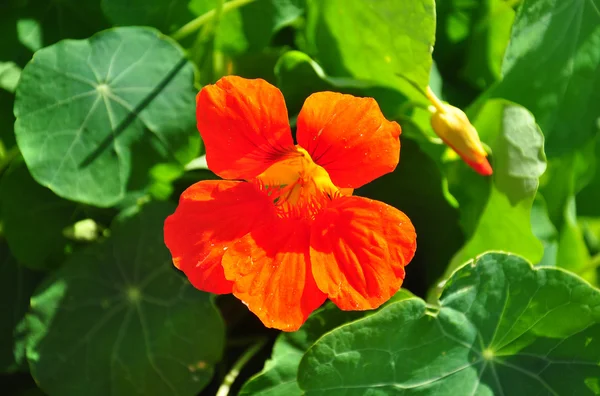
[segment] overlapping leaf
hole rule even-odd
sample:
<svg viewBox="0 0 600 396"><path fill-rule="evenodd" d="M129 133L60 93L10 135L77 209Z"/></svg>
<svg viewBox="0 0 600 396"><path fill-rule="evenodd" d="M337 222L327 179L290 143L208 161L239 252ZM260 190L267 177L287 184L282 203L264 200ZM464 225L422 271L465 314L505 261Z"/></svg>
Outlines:
<svg viewBox="0 0 600 396"><path fill-rule="evenodd" d="M168 204L151 204L134 216L119 219L113 227L111 238L106 242L76 253L46 282L39 287L31 301L31 311L27 317L27 355L33 376L41 388L50 395L167 395L195 395L210 381L214 364L220 360L224 341L223 324L208 294L197 291L173 268L168 251L163 243L162 228L164 219L174 208Z"/></svg>
<svg viewBox="0 0 600 396"><path fill-rule="evenodd" d="M450 177L451 191L455 193L461 206L461 220L463 227L470 238L466 244L453 258L447 271L448 275L462 263L488 250L503 250L519 254L536 263L542 258L543 248L539 240L534 236L531 226L531 210L539 183L539 179L546 169L546 162L543 148L544 140L531 114L522 107L502 101L490 101L476 116L474 124L485 142L491 147L494 172L491 183L477 175L461 163L457 164L457 172Z"/></svg>
<svg viewBox="0 0 600 396"><path fill-rule="evenodd" d="M190 139L198 139L195 129L194 110L193 67L185 58L182 50L175 43L149 28L120 28L102 32L88 40L76 41L64 41L38 51L33 60L24 69L17 89L15 134L20 149L33 177L41 184L50 188L58 195L76 201L102 206L112 206L124 197L131 183L130 176L134 171L146 175L150 167L158 162L171 161L185 163L196 154L188 152ZM132 182L139 183L145 178L139 177Z"/></svg>
<svg viewBox="0 0 600 396"><path fill-rule="evenodd" d="M366 318L338 328L321 338L307 351L300 364L298 380L306 395L359 395L369 391L384 394L455 395L459 394L482 395L500 394L509 395L525 394L580 395L597 393L600 374L600 292L579 278L561 270L550 268L533 269L525 260L513 255L489 253L469 263L452 275L445 288L438 307L430 307L417 298L395 303Z"/></svg>

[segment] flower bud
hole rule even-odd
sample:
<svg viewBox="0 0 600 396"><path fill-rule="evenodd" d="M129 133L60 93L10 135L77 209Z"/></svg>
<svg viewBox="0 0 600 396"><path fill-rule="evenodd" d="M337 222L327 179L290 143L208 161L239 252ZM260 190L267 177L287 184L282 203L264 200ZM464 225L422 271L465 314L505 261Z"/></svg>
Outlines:
<svg viewBox="0 0 600 396"><path fill-rule="evenodd" d="M487 159L487 154L482 145L477 132L464 112L458 108L445 103L442 103L428 87L427 90L427 96L431 103L430 110L432 112L431 123L434 132L449 146L472 168L481 175L488 176L493 173L492 169Z"/></svg>

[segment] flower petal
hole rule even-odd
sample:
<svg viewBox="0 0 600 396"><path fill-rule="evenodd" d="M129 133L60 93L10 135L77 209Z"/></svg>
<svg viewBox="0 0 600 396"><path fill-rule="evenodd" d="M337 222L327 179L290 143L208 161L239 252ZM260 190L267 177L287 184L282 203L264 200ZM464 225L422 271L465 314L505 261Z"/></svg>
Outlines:
<svg viewBox="0 0 600 396"><path fill-rule="evenodd" d="M371 98L361 98L333 92L321 92L310 95L306 100L297 120L297 143L307 150L316 163L326 169L335 185L342 188L357 188L381 176L394 170L399 160L401 127L395 122L387 121L381 112L376 101Z"/></svg>
<svg viewBox="0 0 600 396"><path fill-rule="evenodd" d="M288 119L287 111L282 93L275 87L261 79L250 80L235 76L228 76L220 79L216 84L205 86L197 96L197 126L205 144L207 164L214 173L226 179L250 179L258 175L291 150L295 151Z"/></svg>
<svg viewBox="0 0 600 396"><path fill-rule="evenodd" d="M309 257L310 228L308 224L302 221L287 219L279 219L269 225L253 231L234 244L223 258L223 265L226 277L234 282L233 294L247 305L250 310L267 326L287 331L296 331L304 322L310 313L321 305L326 300L326 295L318 289L312 275Z"/></svg>
<svg viewBox="0 0 600 396"><path fill-rule="evenodd" d="M165 243L171 252L175 266L185 273L192 284L198 289L218 294L231 293L232 283L225 278L221 262L223 255L233 242L242 237L255 227L259 227L271 220L274 214L272 202L250 183L230 181L202 181L191 186L181 196L180 201L175 213L166 219L164 230Z"/></svg>
<svg viewBox="0 0 600 396"><path fill-rule="evenodd" d="M405 274L404 269L414 255L416 248L416 234L410 219L402 212L381 202L359 197L342 197L333 201L329 207L317 217L311 231L311 245L310 254L313 274L319 288L339 307L344 310L363 310L376 308L389 299L400 288Z"/></svg>

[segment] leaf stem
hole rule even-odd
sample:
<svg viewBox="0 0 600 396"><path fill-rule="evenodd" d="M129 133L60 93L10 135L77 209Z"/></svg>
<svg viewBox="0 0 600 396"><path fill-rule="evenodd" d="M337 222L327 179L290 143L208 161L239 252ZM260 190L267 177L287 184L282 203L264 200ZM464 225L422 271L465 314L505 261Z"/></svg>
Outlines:
<svg viewBox="0 0 600 396"><path fill-rule="evenodd" d="M241 370L252 357L266 344L267 340L266 338L261 338L247 349L240 357L235 363L231 369L227 374L224 379L215 396L228 396L231 387Z"/></svg>
<svg viewBox="0 0 600 396"><path fill-rule="evenodd" d="M222 4L222 5L203 14L194 19L183 26L171 35L172 38L179 41L192 34L199 29L206 23L212 20L214 17L235 9L252 2L256 0L233 0ZM217 9L221 7L221 11Z"/></svg>

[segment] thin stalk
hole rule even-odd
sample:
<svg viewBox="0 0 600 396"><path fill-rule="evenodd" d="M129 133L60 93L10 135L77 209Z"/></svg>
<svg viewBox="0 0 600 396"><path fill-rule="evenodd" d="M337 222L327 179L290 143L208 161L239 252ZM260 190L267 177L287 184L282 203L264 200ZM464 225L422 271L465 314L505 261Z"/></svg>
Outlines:
<svg viewBox="0 0 600 396"><path fill-rule="evenodd" d="M231 387L235 381L241 370L252 357L266 344L267 340L266 338L262 338L255 343L246 350L235 363L224 379L215 396L228 396Z"/></svg>
<svg viewBox="0 0 600 396"><path fill-rule="evenodd" d="M206 23L210 21L217 16L238 8L256 0L232 0L221 5L216 8L211 10L189 22L171 35L172 38L179 41L197 31ZM221 7L221 11L217 9Z"/></svg>
<svg viewBox="0 0 600 396"><path fill-rule="evenodd" d="M444 113L445 111L443 103L440 100L435 94L429 86L428 86L426 91L426 95L428 99L431 103L440 113Z"/></svg>

